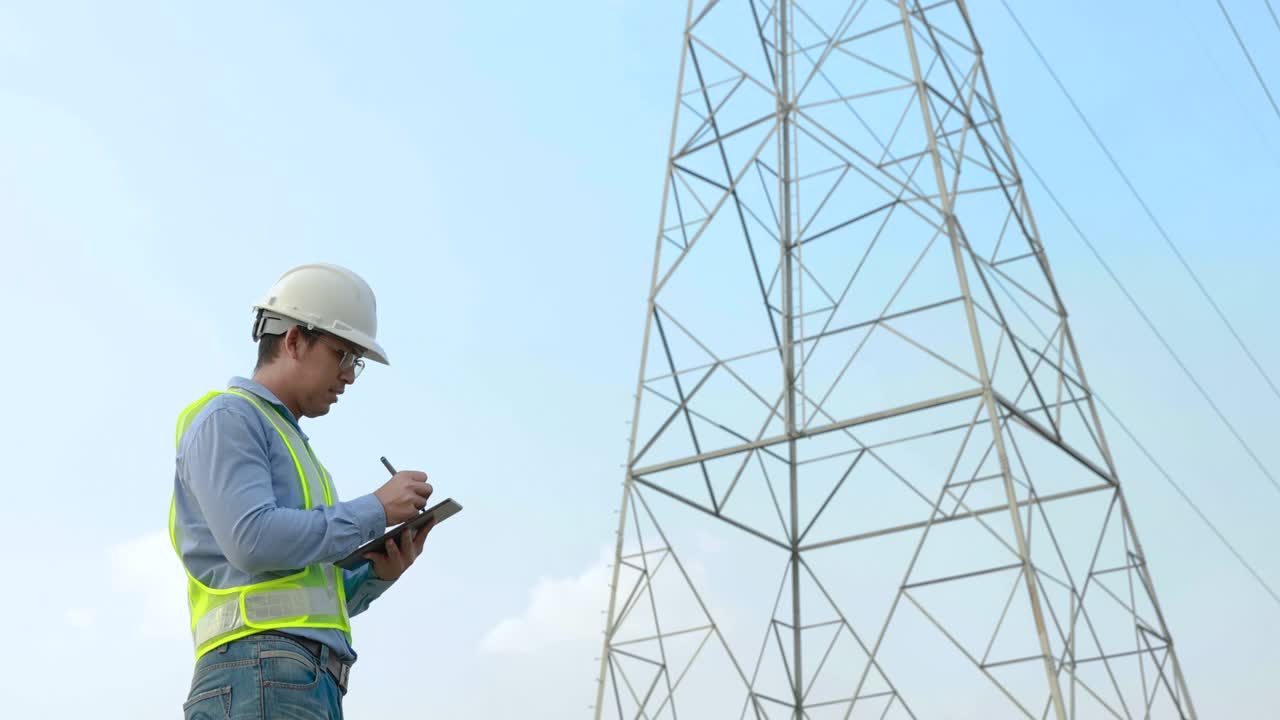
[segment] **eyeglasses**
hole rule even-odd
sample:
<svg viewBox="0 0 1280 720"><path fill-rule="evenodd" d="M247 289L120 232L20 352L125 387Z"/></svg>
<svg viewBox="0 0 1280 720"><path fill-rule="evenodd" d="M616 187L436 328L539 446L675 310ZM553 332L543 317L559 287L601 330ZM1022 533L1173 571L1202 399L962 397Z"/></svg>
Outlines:
<svg viewBox="0 0 1280 720"><path fill-rule="evenodd" d="M331 344L326 340L322 338L321 342L334 352L339 354L339 372L344 372L349 369L353 369L354 377L359 377L365 365L364 360L358 355L335 346Z"/></svg>

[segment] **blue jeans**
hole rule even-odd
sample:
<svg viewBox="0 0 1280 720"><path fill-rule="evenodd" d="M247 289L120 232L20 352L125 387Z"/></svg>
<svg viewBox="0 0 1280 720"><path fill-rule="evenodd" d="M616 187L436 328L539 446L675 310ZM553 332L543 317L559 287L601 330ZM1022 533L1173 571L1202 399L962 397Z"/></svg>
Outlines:
<svg viewBox="0 0 1280 720"><path fill-rule="evenodd" d="M190 693L183 707L185 720L243 720L277 718L340 720L342 716L342 696L336 681L303 646L280 636L253 635L223 645L207 653L196 662Z"/></svg>

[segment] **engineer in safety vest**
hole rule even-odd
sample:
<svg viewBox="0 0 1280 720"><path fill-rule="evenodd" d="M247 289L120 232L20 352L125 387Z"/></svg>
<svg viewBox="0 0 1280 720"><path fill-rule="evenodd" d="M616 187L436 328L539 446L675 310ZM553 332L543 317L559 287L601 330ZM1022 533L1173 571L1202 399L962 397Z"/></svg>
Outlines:
<svg viewBox="0 0 1280 720"><path fill-rule="evenodd" d="M340 501L335 483L299 424L302 418L323 417L356 380L367 360L387 365L386 354L376 340L376 308L373 290L355 273L336 265L310 264L287 271L254 308L253 338L258 344L258 360L252 379L233 378L226 389L210 392L187 407L177 418L175 483L169 518L170 536L186 572L191 631L196 660L191 688L183 709L185 718L340 718L351 666L356 659L349 622L396 581L421 553L429 526L414 536L407 533L353 571L333 564L393 526L416 515L433 491L424 472L400 471L374 493Z"/></svg>

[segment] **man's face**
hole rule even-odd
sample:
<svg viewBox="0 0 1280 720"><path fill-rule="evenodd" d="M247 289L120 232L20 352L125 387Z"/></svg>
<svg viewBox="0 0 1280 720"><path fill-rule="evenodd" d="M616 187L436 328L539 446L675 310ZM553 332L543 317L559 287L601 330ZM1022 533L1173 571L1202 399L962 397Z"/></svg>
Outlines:
<svg viewBox="0 0 1280 720"><path fill-rule="evenodd" d="M351 356L348 361L354 360L364 353L359 348L341 338L322 334L309 346L300 342L296 373L298 401L302 417L317 417L327 414L338 398L356 379L356 367L343 367L344 356Z"/></svg>

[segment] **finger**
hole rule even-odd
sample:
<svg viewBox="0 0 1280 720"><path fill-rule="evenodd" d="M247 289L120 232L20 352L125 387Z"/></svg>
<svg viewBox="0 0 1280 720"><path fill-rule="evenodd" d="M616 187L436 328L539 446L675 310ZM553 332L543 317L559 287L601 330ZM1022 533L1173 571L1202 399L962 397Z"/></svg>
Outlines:
<svg viewBox="0 0 1280 720"><path fill-rule="evenodd" d="M433 487L428 483L422 482L424 483L416 483L409 486L409 487L413 493L424 498L429 497L433 491Z"/></svg>
<svg viewBox="0 0 1280 720"><path fill-rule="evenodd" d="M422 554L426 538L430 531L431 527L435 524L434 520L428 522L418 534L414 542L414 555L416 556Z"/></svg>
<svg viewBox="0 0 1280 720"><path fill-rule="evenodd" d="M411 529L401 535L400 540L400 552L404 555L409 562L412 562L412 556L408 553L414 541L416 531Z"/></svg>
<svg viewBox="0 0 1280 720"><path fill-rule="evenodd" d="M399 562L400 552L399 548L394 538L388 540L386 544L388 560Z"/></svg>
<svg viewBox="0 0 1280 720"><path fill-rule="evenodd" d="M395 576L395 572L390 566L389 562L386 556L380 553L369 553L364 556L371 561L371 571L374 577L380 579L384 579Z"/></svg>

